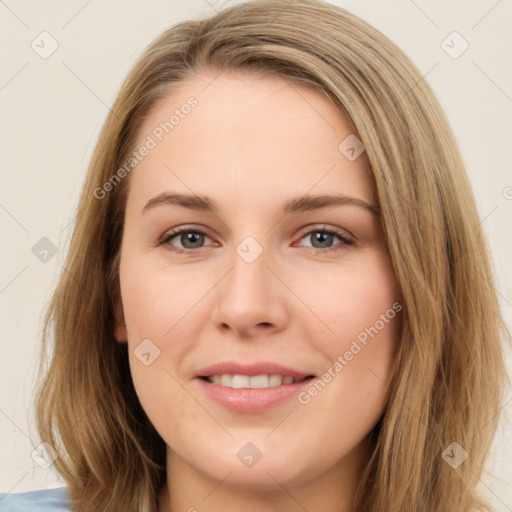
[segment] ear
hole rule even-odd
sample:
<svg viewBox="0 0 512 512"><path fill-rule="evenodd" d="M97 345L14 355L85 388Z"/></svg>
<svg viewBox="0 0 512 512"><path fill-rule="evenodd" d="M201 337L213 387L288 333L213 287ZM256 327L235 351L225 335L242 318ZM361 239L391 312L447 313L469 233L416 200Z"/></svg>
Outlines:
<svg viewBox="0 0 512 512"><path fill-rule="evenodd" d="M121 343L127 342L127 332L122 303L121 300L117 300L115 304L115 319L114 336L117 341Z"/></svg>

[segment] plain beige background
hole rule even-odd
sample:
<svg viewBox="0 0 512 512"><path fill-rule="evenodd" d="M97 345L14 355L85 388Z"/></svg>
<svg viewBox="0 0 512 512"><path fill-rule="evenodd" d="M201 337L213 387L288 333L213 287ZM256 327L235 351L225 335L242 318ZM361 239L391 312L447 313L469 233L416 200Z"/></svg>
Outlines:
<svg viewBox="0 0 512 512"><path fill-rule="evenodd" d="M64 261L79 192L98 133L122 80L140 53L162 30L181 20L210 14L235 1L193 0L157 0L134 2L88 0L51 1L0 0L0 34L3 56L0 70L1 152L0 225L3 244L0 271L0 307L2 326L0 409L0 492L19 492L62 484L52 469L42 469L30 455L38 441L31 420L31 400L42 315ZM475 192L481 219L493 252L501 305L509 327L512 331L512 151L512 37L510 31L512 8L511 0L440 0L348 1L331 1L366 19L399 45L414 61L436 93L447 114L460 145ZM509 390L489 464L489 474L480 483L498 512L512 511L512 394ZM41 261L32 250L38 244L55 245L56 254L48 253L48 261ZM507 348L508 365L512 366L511 349Z"/></svg>

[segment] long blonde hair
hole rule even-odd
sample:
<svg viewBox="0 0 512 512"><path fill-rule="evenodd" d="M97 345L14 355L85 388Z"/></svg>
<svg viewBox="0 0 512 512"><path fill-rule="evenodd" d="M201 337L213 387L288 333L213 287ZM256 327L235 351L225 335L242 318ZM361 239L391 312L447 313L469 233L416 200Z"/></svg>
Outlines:
<svg viewBox="0 0 512 512"><path fill-rule="evenodd" d="M158 493L165 480L165 445L140 406L131 378L126 345L114 341L114 307L119 296L118 264L129 174L99 199L97 193L125 162L144 117L174 86L205 69L261 72L282 77L292 83L313 86L349 115L366 149L364 156L369 167L392 262L401 291L404 306L403 331L384 414L369 436L372 448L355 501L356 512L430 512L490 510L476 488L496 426L506 377L501 344L506 331L493 286L490 258L463 162L446 118L426 81L405 54L380 32L344 9L317 0L257 0L230 7L209 18L179 23L165 31L147 49L127 77L105 121L86 176L67 258L45 317L36 403L36 414L39 436L59 452L55 466L66 482L76 512L156 510ZM453 469L441 454L454 441L470 455L459 467Z"/></svg>

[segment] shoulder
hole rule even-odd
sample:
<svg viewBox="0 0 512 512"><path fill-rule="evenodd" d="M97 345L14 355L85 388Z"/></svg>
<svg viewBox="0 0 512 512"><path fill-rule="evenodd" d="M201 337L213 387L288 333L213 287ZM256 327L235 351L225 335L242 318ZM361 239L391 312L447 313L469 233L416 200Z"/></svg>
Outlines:
<svg viewBox="0 0 512 512"><path fill-rule="evenodd" d="M72 510L69 505L69 496L66 487L57 488L18 493L0 493L0 512L71 512Z"/></svg>

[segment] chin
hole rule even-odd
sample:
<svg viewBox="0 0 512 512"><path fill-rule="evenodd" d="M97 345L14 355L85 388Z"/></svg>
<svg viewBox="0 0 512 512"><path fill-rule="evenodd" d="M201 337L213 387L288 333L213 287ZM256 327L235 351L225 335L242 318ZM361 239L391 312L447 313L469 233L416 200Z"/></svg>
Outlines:
<svg viewBox="0 0 512 512"><path fill-rule="evenodd" d="M328 470L313 453L309 459L302 454L302 458L298 460L296 450L287 450L269 447L269 443L256 442L262 450L259 455L255 447L247 442L241 443L237 441L224 448L219 446L215 453L210 453L199 459L195 455L190 464L198 472L210 479L217 481L223 481L227 484L247 490L252 490L261 492L268 491L282 490L279 484L292 487L304 485L316 475ZM317 467L320 462L323 467ZM279 443L284 449L284 444ZM221 455L218 454L223 450Z"/></svg>

